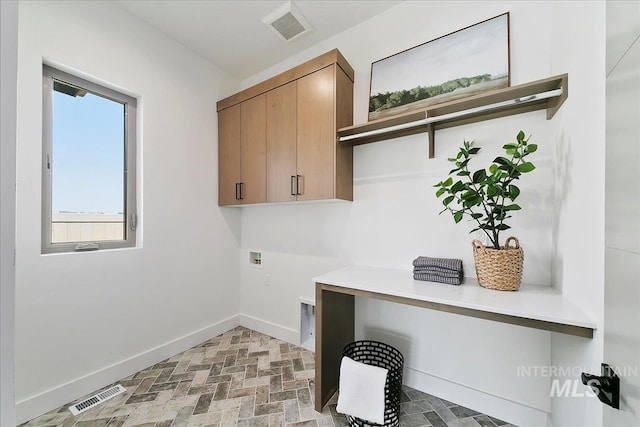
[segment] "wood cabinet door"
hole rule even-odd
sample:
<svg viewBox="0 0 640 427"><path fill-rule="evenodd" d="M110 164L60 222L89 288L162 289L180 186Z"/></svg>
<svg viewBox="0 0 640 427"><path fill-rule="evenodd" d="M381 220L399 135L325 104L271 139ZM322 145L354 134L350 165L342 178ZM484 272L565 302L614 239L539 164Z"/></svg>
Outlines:
<svg viewBox="0 0 640 427"><path fill-rule="evenodd" d="M218 114L218 172L219 180L218 184L219 206L239 204L239 202L236 198L236 184L240 183L241 132L241 110L239 104L220 111Z"/></svg>
<svg viewBox="0 0 640 427"><path fill-rule="evenodd" d="M334 184L334 167L336 136L334 105L334 65L322 69L297 80L297 169L299 177L299 191L298 200L310 200L327 199L335 197Z"/></svg>
<svg viewBox="0 0 640 427"><path fill-rule="evenodd" d="M261 203L266 202L266 94L262 94L241 103L241 191L241 204Z"/></svg>
<svg viewBox="0 0 640 427"><path fill-rule="evenodd" d="M336 140L335 181L335 197L340 199L353 201L353 146L350 144L343 144ZM336 129L347 127L353 125L353 83L346 74L340 67L336 67L335 79L336 97L335 103L336 107Z"/></svg>
<svg viewBox="0 0 640 427"><path fill-rule="evenodd" d="M266 118L267 169L267 202L273 202L296 201L296 105L296 82L292 82L267 92L266 105L267 103Z"/></svg>

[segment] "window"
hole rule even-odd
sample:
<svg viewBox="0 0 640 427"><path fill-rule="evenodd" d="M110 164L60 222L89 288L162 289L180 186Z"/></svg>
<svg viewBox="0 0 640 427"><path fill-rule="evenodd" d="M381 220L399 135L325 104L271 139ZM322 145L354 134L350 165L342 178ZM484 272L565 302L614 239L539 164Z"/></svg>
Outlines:
<svg viewBox="0 0 640 427"><path fill-rule="evenodd" d="M81 251L127 247L135 246L136 228L136 99L113 90L43 64L43 132L42 253Z"/></svg>

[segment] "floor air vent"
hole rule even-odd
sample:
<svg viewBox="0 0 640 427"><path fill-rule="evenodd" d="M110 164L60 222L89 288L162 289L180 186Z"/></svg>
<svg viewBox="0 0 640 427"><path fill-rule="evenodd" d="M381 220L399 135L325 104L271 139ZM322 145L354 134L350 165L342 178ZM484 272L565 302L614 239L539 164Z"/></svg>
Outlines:
<svg viewBox="0 0 640 427"><path fill-rule="evenodd" d="M74 415L77 415L99 404L100 403L110 399L126 391L125 388L118 384L83 401L69 407L70 412Z"/></svg>

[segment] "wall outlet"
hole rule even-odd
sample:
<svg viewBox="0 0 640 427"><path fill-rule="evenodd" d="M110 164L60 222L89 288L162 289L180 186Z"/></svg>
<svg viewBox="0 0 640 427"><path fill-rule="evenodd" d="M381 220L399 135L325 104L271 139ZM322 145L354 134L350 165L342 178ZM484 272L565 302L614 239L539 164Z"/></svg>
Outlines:
<svg viewBox="0 0 640 427"><path fill-rule="evenodd" d="M271 286L271 277L268 273L266 276L265 274L265 283L264 281L265 286Z"/></svg>

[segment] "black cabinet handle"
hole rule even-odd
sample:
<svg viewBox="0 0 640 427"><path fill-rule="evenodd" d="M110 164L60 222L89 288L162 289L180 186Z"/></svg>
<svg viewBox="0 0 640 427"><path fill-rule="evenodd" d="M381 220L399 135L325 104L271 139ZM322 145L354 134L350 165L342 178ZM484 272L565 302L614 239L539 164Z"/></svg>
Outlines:
<svg viewBox="0 0 640 427"><path fill-rule="evenodd" d="M242 182L240 182L239 185L239 200L243 200L244 199L243 194L243 187L244 183Z"/></svg>
<svg viewBox="0 0 640 427"><path fill-rule="evenodd" d="M235 199L238 200L239 200L239 183L235 183Z"/></svg>
<svg viewBox="0 0 640 427"><path fill-rule="evenodd" d="M295 190L294 189L294 181L296 180L296 176L291 176L290 189L290 194L293 196L295 196L297 191Z"/></svg>
<svg viewBox="0 0 640 427"><path fill-rule="evenodd" d="M300 178L302 178L301 175L296 175L296 195L301 195L302 193L300 191Z"/></svg>

